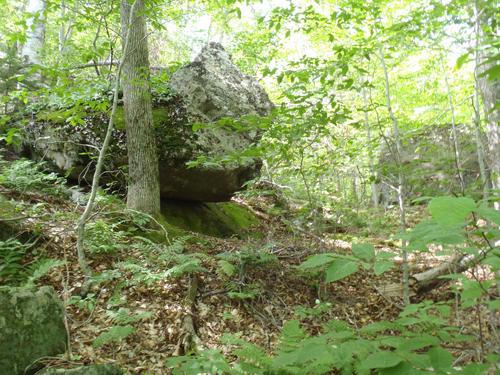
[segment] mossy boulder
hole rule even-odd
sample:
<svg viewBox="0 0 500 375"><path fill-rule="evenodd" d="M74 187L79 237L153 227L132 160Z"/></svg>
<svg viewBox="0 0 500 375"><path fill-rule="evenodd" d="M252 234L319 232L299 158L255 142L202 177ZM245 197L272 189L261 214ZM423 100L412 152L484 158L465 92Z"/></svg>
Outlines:
<svg viewBox="0 0 500 375"><path fill-rule="evenodd" d="M182 201L164 201L162 204L162 216L167 223L175 227L185 230L218 237L240 236L245 234L251 226L258 223L258 218L249 210L245 207L234 202L206 203Z"/></svg>
<svg viewBox="0 0 500 375"><path fill-rule="evenodd" d="M120 375L125 374L123 370L113 365L107 365L102 364L98 365L81 366L76 368L69 369L55 368L48 368L37 372L37 375Z"/></svg>
<svg viewBox="0 0 500 375"><path fill-rule="evenodd" d="M219 43L209 43L193 62L177 70L166 85L170 94L157 98L153 96L153 116L159 161L160 189L163 198L205 202L218 202L227 201L260 171L261 162L258 158L237 156L260 140L259 123L270 114L273 106L265 91L256 80L244 74L232 63L230 56ZM82 108L80 112L81 121L71 124L61 120L74 117L69 110L57 110L51 113L47 110L40 111L26 128L28 135L28 150L32 158L43 158L51 163L58 171L75 179L91 181L93 170L88 167L102 145L108 121L108 113ZM105 174L103 183L115 179L125 186L124 172L128 163L123 108L119 107L114 120L115 128L104 169L117 172ZM187 167L186 163L200 158L210 161ZM201 124L200 129L194 131L192 126ZM218 164L212 160L226 160Z"/></svg>
<svg viewBox="0 0 500 375"><path fill-rule="evenodd" d="M11 375L24 374L26 369L43 357L54 356L64 353L66 349L67 337L64 321L64 309L61 302L51 287L42 287L36 290L29 290L22 288L0 287L0 374L7 374Z"/></svg>

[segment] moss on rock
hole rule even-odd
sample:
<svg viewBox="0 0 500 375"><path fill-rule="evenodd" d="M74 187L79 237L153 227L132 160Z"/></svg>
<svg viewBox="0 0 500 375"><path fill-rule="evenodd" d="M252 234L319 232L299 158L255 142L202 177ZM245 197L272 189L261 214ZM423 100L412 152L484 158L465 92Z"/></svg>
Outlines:
<svg viewBox="0 0 500 375"><path fill-rule="evenodd" d="M168 110L163 107L153 108L153 121L155 128L161 126L169 121L169 117ZM114 125L115 129L125 131L125 117L124 110L123 106L118 106L115 113L114 120Z"/></svg>
<svg viewBox="0 0 500 375"><path fill-rule="evenodd" d="M253 225L258 223L258 219L254 214L244 207L233 202L213 203L185 202L186 201L164 201L162 204L162 214L165 221L171 225L189 231L220 237L229 237L234 235L241 236Z"/></svg>
<svg viewBox="0 0 500 375"><path fill-rule="evenodd" d="M67 335L64 323L64 309L61 302L51 287L43 287L36 290L29 290L22 288L0 287L0 374L24 374L26 369L39 359L43 357L54 356L64 353L66 349Z"/></svg>

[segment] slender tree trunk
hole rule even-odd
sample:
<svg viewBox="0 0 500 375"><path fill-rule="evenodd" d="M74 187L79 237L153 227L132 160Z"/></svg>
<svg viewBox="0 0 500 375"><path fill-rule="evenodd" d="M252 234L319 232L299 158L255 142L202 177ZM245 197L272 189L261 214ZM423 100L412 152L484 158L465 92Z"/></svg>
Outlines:
<svg viewBox="0 0 500 375"><path fill-rule="evenodd" d="M479 50L480 26L478 6L478 2L476 0L474 8L475 24L475 56L474 79L474 96L473 101L475 133L475 138L477 149L477 153L480 170L480 174L483 192L483 200L487 200L489 196L489 183L485 163L485 156L483 144L481 138L481 126L479 93L479 76L478 78L480 61Z"/></svg>
<svg viewBox="0 0 500 375"><path fill-rule="evenodd" d="M371 197L373 206L378 209L379 203L379 195L377 183L375 181L375 171L373 159L371 129L369 121L368 112L368 101L365 88L363 89L364 111L364 117L365 127L367 135L368 149L369 169L370 175Z"/></svg>
<svg viewBox="0 0 500 375"><path fill-rule="evenodd" d="M25 45L22 48L21 55L26 58L29 63L37 64L41 64L42 52L45 40L45 28L46 24L45 19L46 0L30 0L26 12L33 14L27 21L27 37Z"/></svg>
<svg viewBox="0 0 500 375"><path fill-rule="evenodd" d="M407 225L406 222L405 193L404 174L402 168L402 162L401 158L402 152L402 144L399 129L398 121L392 109L388 71L385 62L384 54L381 48L379 48L379 56L384 74L385 86L386 106L393 124L393 134L396 146L396 159L398 166L398 183L397 190L400 213L400 222L401 232L405 233ZM402 240L402 248L403 292L403 300L406 305L410 303L409 296L409 278L408 255L406 249L406 241Z"/></svg>
<svg viewBox="0 0 500 375"><path fill-rule="evenodd" d="M452 133L454 152L455 160L455 165L460 185L462 195L466 194L465 193L465 184L462 172L461 156L460 153L456 123L455 114L455 109L452 96L451 90L449 84L448 78L445 68L443 64L443 69L446 91L447 89L448 102L450 110L451 115Z"/></svg>
<svg viewBox="0 0 500 375"><path fill-rule="evenodd" d="M137 0L135 12L131 15L131 6L128 0L121 0L122 33L125 35L127 31L127 20L131 18L129 38L129 54L123 65L123 88L125 116L127 139L129 176L127 202L128 208L157 216L160 210L160 196L158 162L153 124L152 109L149 76L150 72L146 28L144 0Z"/></svg>
<svg viewBox="0 0 500 375"><path fill-rule="evenodd" d="M84 283L82 287L82 294L86 295L90 285L91 271L86 259L84 243L85 237L85 228L86 224L89 219L93 209L102 171L107 150L111 139L114 126L114 120L116 111L118 104L118 95L123 67L124 62L127 60L129 48L129 32L124 36L124 51L121 63L118 68L115 84L113 97L112 108L105 137L97 159L96 168L94 172L89 200L88 200L84 211L78 221L76 226L77 240L77 253L79 265L83 272L85 277ZM132 9L137 5L134 3ZM130 22L130 19L125 22Z"/></svg>

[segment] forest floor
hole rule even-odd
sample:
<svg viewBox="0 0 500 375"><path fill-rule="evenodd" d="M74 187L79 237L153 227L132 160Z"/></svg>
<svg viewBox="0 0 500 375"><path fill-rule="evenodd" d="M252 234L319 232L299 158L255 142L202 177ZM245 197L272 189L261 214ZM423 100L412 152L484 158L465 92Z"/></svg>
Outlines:
<svg viewBox="0 0 500 375"><path fill-rule="evenodd" d="M236 334L272 353L283 324L290 319L298 319L311 334L319 332L323 323L332 319L343 320L353 327L359 328L373 322L395 319L401 311L402 301L401 297L382 293L381 286L400 283L401 274L398 266L379 276L363 270L335 283L325 284L320 277L300 274L296 267L310 255L322 252L351 253L351 242L371 242L378 251L400 252L396 243L385 236L368 235L355 230L347 233L312 234L303 229L295 230L284 218L268 214L271 203L263 198L254 198L244 203L260 217L260 223L250 229L247 237L222 239L193 233L166 241L163 250L173 254L166 262L153 264L158 255L145 238L141 226L121 216L115 202L103 198L92 220L103 224L101 238L108 247L89 254L89 263L99 279L85 299L78 296L84 279L76 257L75 219L83 208L70 200L43 194L21 192L1 187L0 194L16 203L18 215L26 217L17 223L25 231L42 233L37 240L36 255L65 261L59 266L54 268L40 280L39 284L52 285L67 305L67 323L70 336L70 357L47 360L47 365L61 366L92 363L113 363L133 373L168 373L164 362L174 354L182 354L180 339L183 334L185 316L193 316L200 348L217 348L228 353L229 346L222 344L221 339L225 333ZM443 286L424 295L411 297L414 303L428 298L435 301L448 300L453 295L449 286ZM101 335L114 326L133 326L133 332L118 340ZM460 317L460 323L469 334L479 336L476 315ZM468 343L456 350L464 361L473 360L478 354L476 345ZM192 262L193 269L181 269L168 275L162 267L180 265L175 262L179 257ZM412 273L429 266L429 259L412 259ZM198 283L193 304L185 297L193 284L194 277ZM422 208L416 207L411 210L411 219L416 221L425 215ZM486 328L481 339L487 342Z"/></svg>

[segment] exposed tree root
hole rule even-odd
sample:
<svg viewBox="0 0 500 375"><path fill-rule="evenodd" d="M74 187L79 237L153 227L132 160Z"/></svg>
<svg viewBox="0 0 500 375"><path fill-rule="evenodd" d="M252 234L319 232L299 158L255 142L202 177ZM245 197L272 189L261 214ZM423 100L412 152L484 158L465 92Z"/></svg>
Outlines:
<svg viewBox="0 0 500 375"><path fill-rule="evenodd" d="M188 304L188 310L182 321L182 326L176 349L174 353L175 356L183 355L195 352L202 348L202 343L196 331L194 316L196 308L196 297L198 292L199 282L198 276L194 274L191 275L189 288L186 297L186 301Z"/></svg>

